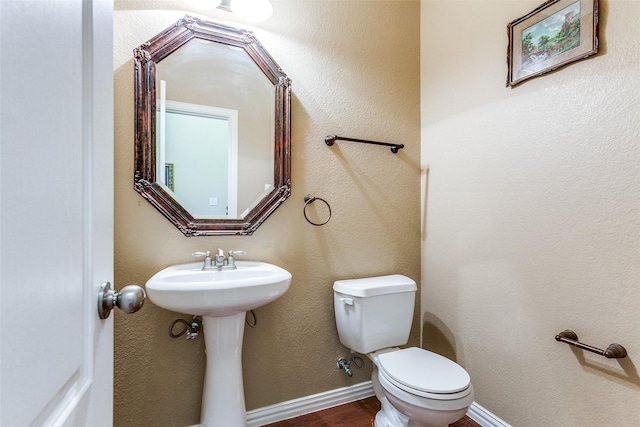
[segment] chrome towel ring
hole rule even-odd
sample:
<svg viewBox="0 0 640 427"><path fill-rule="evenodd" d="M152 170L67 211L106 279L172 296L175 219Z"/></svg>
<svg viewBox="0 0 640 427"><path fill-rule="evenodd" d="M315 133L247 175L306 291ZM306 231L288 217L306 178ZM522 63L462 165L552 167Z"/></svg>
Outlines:
<svg viewBox="0 0 640 427"><path fill-rule="evenodd" d="M326 200L307 194L304 198L305 203L303 209L303 213L306 220L311 224L315 226L321 226L327 224L331 218L332 213L331 208L329 204ZM327 206L329 214L327 220L320 223L316 223L310 220L307 215L307 205L317 200L322 201Z"/></svg>

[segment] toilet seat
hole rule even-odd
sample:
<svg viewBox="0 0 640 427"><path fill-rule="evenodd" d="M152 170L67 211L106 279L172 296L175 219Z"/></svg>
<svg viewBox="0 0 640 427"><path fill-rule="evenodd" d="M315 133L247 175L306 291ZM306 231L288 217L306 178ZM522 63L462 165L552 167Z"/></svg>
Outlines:
<svg viewBox="0 0 640 427"><path fill-rule="evenodd" d="M408 393L425 398L440 400L454 400L463 398L472 392L469 375L461 366L443 356L415 347L387 352L378 355L377 364L379 372L389 382L400 389Z"/></svg>

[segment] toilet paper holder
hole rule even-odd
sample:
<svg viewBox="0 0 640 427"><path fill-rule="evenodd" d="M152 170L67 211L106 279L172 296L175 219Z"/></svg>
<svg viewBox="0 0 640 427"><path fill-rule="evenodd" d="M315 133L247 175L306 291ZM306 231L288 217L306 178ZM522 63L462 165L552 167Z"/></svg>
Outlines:
<svg viewBox="0 0 640 427"><path fill-rule="evenodd" d="M567 329L554 336L556 340L579 348L585 350L610 358L625 358L627 355L627 351L622 345L615 343L611 344L604 350L579 342L577 334L573 330Z"/></svg>

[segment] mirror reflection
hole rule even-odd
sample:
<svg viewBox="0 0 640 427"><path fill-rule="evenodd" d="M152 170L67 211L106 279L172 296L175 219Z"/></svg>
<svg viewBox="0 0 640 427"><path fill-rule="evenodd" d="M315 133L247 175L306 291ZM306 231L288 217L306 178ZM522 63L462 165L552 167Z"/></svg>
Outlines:
<svg viewBox="0 0 640 427"><path fill-rule="evenodd" d="M202 39L192 39L156 65L156 176L167 192L196 218L243 218L263 196L274 188L273 164L275 121L274 86L243 49Z"/></svg>
<svg viewBox="0 0 640 427"><path fill-rule="evenodd" d="M237 234L252 234L290 194L290 80L251 32L187 16L134 50L136 112L135 189L187 236Z"/></svg>

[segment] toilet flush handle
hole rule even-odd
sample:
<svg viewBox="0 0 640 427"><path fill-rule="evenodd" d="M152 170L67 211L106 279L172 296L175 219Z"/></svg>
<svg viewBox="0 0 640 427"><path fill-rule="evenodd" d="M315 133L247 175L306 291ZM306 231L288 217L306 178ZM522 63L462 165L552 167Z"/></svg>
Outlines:
<svg viewBox="0 0 640 427"><path fill-rule="evenodd" d="M342 298L342 297L338 299L343 302L346 305L350 305L350 306L354 305L354 300L351 298Z"/></svg>

